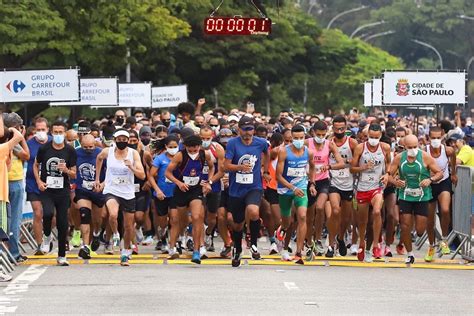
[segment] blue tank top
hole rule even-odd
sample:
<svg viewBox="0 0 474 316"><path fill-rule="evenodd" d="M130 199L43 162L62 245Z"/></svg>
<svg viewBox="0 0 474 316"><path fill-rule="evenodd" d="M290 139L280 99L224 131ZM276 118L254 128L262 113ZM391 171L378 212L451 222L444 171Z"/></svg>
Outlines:
<svg viewBox="0 0 474 316"><path fill-rule="evenodd" d="M165 173L168 166L170 162L170 160L166 154L167 153L163 153L156 157L153 162L153 166L158 169L156 180L158 186L165 196L168 198L173 196L173 193L176 186L173 182L165 177ZM156 192L153 192L154 196L156 196Z"/></svg>
<svg viewBox="0 0 474 316"><path fill-rule="evenodd" d="M95 180L96 172L96 160L102 149L96 148L92 154L88 154L83 148L79 148L76 150L77 156L77 176L74 182L79 190L92 191ZM100 177L102 182L105 177L105 171L106 169L103 165L101 177Z"/></svg>
<svg viewBox="0 0 474 316"><path fill-rule="evenodd" d="M290 183L296 187L302 190L306 190L308 182L307 171L308 162L309 156L307 147L304 147L304 153L300 156L296 156L291 149L291 144L286 147L286 152L287 156L284 164L283 177ZM280 183L278 183L278 193L284 195L294 195L293 191L284 186Z"/></svg>
<svg viewBox="0 0 474 316"><path fill-rule="evenodd" d="M183 156L183 160L180 166L173 171L174 176L179 180L187 185L192 187L199 186L201 181L202 172L204 165L205 159L201 158L206 155L203 150L200 150L199 154L196 160L191 159L188 154L186 149L181 151Z"/></svg>
<svg viewBox="0 0 474 316"><path fill-rule="evenodd" d="M211 156L211 160L215 161L214 164L214 174L216 174L218 169L218 165L217 154L216 148L214 144L211 144L211 146L209 150ZM211 185L212 192L216 193L221 192L221 182L220 180L215 182ZM205 162L202 175L201 178L206 181L208 180L208 169L207 162Z"/></svg>

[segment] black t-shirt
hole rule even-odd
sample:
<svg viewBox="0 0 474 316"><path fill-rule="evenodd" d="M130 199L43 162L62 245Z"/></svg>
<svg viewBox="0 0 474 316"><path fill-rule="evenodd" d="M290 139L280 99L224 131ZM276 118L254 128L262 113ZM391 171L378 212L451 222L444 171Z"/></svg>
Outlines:
<svg viewBox="0 0 474 316"><path fill-rule="evenodd" d="M68 169L76 166L77 156L75 149L66 143L65 147L59 150L53 148L52 142L42 145L39 149L36 158L37 161L40 165L40 180L48 184L48 187L47 191L53 193L58 193L70 190L70 184L69 177L58 170L58 166L61 160L64 160Z"/></svg>

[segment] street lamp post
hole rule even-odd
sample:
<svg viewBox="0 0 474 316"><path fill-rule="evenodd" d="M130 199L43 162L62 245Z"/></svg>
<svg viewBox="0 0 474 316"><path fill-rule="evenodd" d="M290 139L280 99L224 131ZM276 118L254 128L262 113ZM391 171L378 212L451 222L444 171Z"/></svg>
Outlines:
<svg viewBox="0 0 474 316"><path fill-rule="evenodd" d="M330 28L335 21L336 20L341 17L345 15L350 13L355 12L368 8L368 6L361 6L359 7L345 11L342 12L333 17L328 24L326 29L330 29Z"/></svg>
<svg viewBox="0 0 474 316"><path fill-rule="evenodd" d="M414 39L411 40L411 41L423 46L429 48L435 52L439 59L440 67L441 71L443 68L443 60L441 55L437 49L433 46L427 43Z"/></svg>
<svg viewBox="0 0 474 316"><path fill-rule="evenodd" d="M366 28L383 24L386 22L382 20L383 21L381 21L370 23L360 26L354 30L354 31L350 36L351 39L360 31Z"/></svg>
<svg viewBox="0 0 474 316"><path fill-rule="evenodd" d="M387 31L379 33L374 34L367 37L362 40L368 41L375 38L383 36L390 35L396 33L394 30L390 30L388 31Z"/></svg>
<svg viewBox="0 0 474 316"><path fill-rule="evenodd" d="M462 19L469 20L474 20L474 17L463 15L459 15L458 17Z"/></svg>

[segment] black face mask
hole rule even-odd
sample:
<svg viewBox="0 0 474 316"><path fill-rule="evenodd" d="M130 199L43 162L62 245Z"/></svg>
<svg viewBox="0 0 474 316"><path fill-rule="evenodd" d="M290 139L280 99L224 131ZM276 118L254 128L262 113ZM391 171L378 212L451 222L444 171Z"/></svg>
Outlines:
<svg viewBox="0 0 474 316"><path fill-rule="evenodd" d="M150 140L151 142L150 138L142 138L141 141L145 147L146 146L150 143Z"/></svg>
<svg viewBox="0 0 474 316"><path fill-rule="evenodd" d="M345 135L345 133L334 133L334 136L338 139L343 139Z"/></svg>
<svg viewBox="0 0 474 316"><path fill-rule="evenodd" d="M116 142L116 147L120 150L125 150L123 149L127 148L128 144L128 142Z"/></svg>
<svg viewBox="0 0 474 316"><path fill-rule="evenodd" d="M138 148L138 144L128 144L128 147L136 150Z"/></svg>
<svg viewBox="0 0 474 316"><path fill-rule="evenodd" d="M95 149L84 149L85 153L89 155L93 154L94 150Z"/></svg>
<svg viewBox="0 0 474 316"><path fill-rule="evenodd" d="M170 123L170 120L163 120L162 123L167 127L169 127Z"/></svg>
<svg viewBox="0 0 474 316"><path fill-rule="evenodd" d="M201 124L196 124L194 125L198 128L202 128L203 125Z"/></svg>
<svg viewBox="0 0 474 316"><path fill-rule="evenodd" d="M124 123L124 119L122 118L117 118L116 120L116 124L117 123L121 125Z"/></svg>

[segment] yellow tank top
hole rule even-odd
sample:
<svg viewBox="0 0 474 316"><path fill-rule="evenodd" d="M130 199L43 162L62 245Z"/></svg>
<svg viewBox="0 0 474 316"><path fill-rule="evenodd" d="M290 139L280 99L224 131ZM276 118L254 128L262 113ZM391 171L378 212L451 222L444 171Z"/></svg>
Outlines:
<svg viewBox="0 0 474 316"><path fill-rule="evenodd" d="M13 154L11 156L11 167L8 173L8 180L11 181L18 181L24 179L23 163L18 157Z"/></svg>

